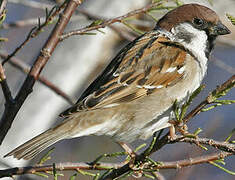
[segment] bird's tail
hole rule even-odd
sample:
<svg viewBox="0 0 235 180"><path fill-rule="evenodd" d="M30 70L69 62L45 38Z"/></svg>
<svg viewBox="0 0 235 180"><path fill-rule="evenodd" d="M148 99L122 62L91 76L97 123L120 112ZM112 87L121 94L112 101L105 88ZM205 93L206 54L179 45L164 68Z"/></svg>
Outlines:
<svg viewBox="0 0 235 180"><path fill-rule="evenodd" d="M4 156L4 157L13 156L18 159L22 159L29 160L33 158L38 154L44 150L48 147L57 142L63 139L67 139L66 138L68 135L64 129L60 127L53 128L46 131L30 140L23 144L18 147Z"/></svg>

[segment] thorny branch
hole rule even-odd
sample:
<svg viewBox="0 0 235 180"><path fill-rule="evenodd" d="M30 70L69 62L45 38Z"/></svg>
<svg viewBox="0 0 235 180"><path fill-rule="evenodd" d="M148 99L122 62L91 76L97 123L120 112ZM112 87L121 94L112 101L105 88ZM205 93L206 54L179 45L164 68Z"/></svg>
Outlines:
<svg viewBox="0 0 235 180"><path fill-rule="evenodd" d="M188 166L199 164L206 163L217 160L222 159L235 153L235 144L226 143L222 142L214 141L213 143L218 149L222 149L227 152L221 152L213 153L208 155L195 157L193 158L183 160L168 162L162 162L155 164L145 160L146 157L141 154L136 156L136 160L141 161L145 164L140 168L145 169L157 170L160 169L177 169ZM112 179L133 169L131 168L130 164L126 164L126 161L125 161L121 163L107 163L99 162L95 164L91 163L72 163L68 162L55 164L55 168L59 171L74 170L111 170L113 169L112 173L101 179ZM53 170L53 165L44 165L42 166L37 166L21 167L23 168L18 167L2 170L0 170L0 178L9 176L27 174L34 174L37 172L47 172ZM186 138L182 136L177 136L173 141L168 137L166 144L169 144L179 142L188 142L196 144L201 144L210 145L210 139L201 138L197 138L192 140L190 138ZM136 171L141 169L135 169Z"/></svg>

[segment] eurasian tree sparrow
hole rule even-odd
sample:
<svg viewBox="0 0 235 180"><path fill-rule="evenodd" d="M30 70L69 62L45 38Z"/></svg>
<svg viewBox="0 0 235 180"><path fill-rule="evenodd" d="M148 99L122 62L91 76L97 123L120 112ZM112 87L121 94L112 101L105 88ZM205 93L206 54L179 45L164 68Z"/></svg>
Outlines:
<svg viewBox="0 0 235 180"><path fill-rule="evenodd" d="M159 130L170 126L169 120L174 119L173 104L176 100L182 103L199 87L206 73L207 69L208 58L214 46L214 41L218 35L224 35L230 33L229 29L222 24L217 14L210 9L204 6L196 4L186 4L175 9L169 12L159 20L154 30L145 33L124 47L97 78L85 91L81 96L76 104L60 114L66 119L62 123L50 129L25 143L9 153L5 156L13 156L18 159L30 159L51 145L61 140L90 135L107 135L112 137L118 141L130 142L139 138L146 139L153 135L153 133Z"/></svg>

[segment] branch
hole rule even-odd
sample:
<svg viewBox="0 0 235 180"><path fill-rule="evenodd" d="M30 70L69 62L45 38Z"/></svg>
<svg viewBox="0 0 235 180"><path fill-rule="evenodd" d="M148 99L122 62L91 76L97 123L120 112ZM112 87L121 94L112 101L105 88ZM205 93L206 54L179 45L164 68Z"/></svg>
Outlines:
<svg viewBox="0 0 235 180"><path fill-rule="evenodd" d="M217 152L219 153L214 153L209 155L201 156L193 158L183 160L166 162L162 162L158 164L153 165L148 162L143 166L143 168L152 169L150 170L156 171L160 169L178 169L184 167L200 164L225 158L225 157L233 155L231 153L223 152ZM125 167L128 165L122 166L126 163L103 163L103 162L96 165L91 165L88 163L82 163L84 162L76 163L66 162L64 163L58 163L54 165L56 171L87 170L110 170L115 169L112 171L121 167ZM37 166L19 167L11 168L3 170L0 170L0 178L5 177L10 177L14 175L31 174L37 174L37 172L42 172L46 173L49 171L53 171L53 165L45 165L41 166ZM102 178L101 179L105 180L109 179L113 179L118 176L113 176L109 175Z"/></svg>
<svg viewBox="0 0 235 180"><path fill-rule="evenodd" d="M50 89L57 94L63 98L71 105L75 104L74 103L72 99L64 92L58 87L54 84L45 78L45 77L41 75L38 77L38 81ZM30 66L20 59L16 58L17 57L12 57L9 62L10 64L18 69L22 72L28 74L30 70ZM5 53L0 51L0 57L3 58L7 58L8 55Z"/></svg>
<svg viewBox="0 0 235 180"><path fill-rule="evenodd" d="M207 145L208 145L215 148L225 152L227 152L235 155L235 144L229 143L228 142L216 141L212 139L205 138L201 138L195 137L197 138L191 138L180 135L177 135L175 139L168 143L170 143L183 142L196 144L197 145L202 145L200 144Z"/></svg>
<svg viewBox="0 0 235 180"><path fill-rule="evenodd" d="M105 170L114 168L118 168L122 166L124 164L120 163L113 164L111 163L99 163L99 165L94 166L87 163L82 163L84 162L79 163L75 163L65 162L66 163L61 163L55 164L55 169L59 171L74 170ZM13 175L31 174L35 174L37 172L42 172L53 171L53 165L44 165L42 166L37 166L19 167L2 170L0 170L0 178L5 177L9 177Z"/></svg>
<svg viewBox="0 0 235 180"><path fill-rule="evenodd" d="M200 156L193 158L182 160L170 162L160 162L162 163L153 167L153 168L157 170L158 169L181 169L179 168L195 165L205 163L209 163L211 161L220 160L218 159L223 159L228 156L230 156L233 154L231 153L224 152L220 152L218 153L214 153L209 155L201 156Z"/></svg>
<svg viewBox="0 0 235 180"><path fill-rule="evenodd" d="M3 67L0 63L0 82L3 92L4 96L6 100L6 102L13 102L13 100L11 92L7 82Z"/></svg>
<svg viewBox="0 0 235 180"><path fill-rule="evenodd" d="M44 27L51 23L54 18L64 9L67 3L67 1L65 1L62 5L57 8L57 6L55 6L51 9L49 13L46 10L46 18L44 23L42 25L40 22L40 17L38 20L38 25L32 28L28 34L25 40L10 54L8 56L2 63L3 66L11 57L15 56L17 52L21 49L28 43L30 39L35 37L42 31Z"/></svg>
<svg viewBox="0 0 235 180"><path fill-rule="evenodd" d="M188 138L180 135L176 136L174 140L172 140L168 133L160 139L156 141L156 142L152 148L150 150L149 148L139 155L138 154L135 158L135 162L134 164L142 163L141 167L143 167L147 169L177 169L181 167L189 166L203 163L207 163L210 161L219 160L217 159L222 159L227 156L230 156L235 154L235 144L234 144L223 142L216 141L212 139L202 138ZM215 153L210 155L202 156L195 158L191 158L188 160L183 160L171 162L162 162L159 164L154 164L156 165L146 163L146 157L150 156L153 153L160 149L167 144L172 144L177 142L180 142L193 143L197 145L202 144L209 145L216 148L227 152L223 152ZM124 165L118 169L113 170L112 172L107 174L105 177L99 179L102 180L107 180L116 178L132 170L131 166L133 166L130 161L129 163Z"/></svg>
<svg viewBox="0 0 235 180"><path fill-rule="evenodd" d="M186 123L192 118L196 115L201 112L204 107L214 102L211 101L211 99L212 95L210 94L207 98L203 101L193 110L189 113L188 114L188 115L184 117L183 122ZM223 92L227 89L231 87L234 87L235 85L235 75L234 75L231 77L225 82L221 85L216 88L212 93L212 94L214 93L215 93L219 94Z"/></svg>
<svg viewBox="0 0 235 180"><path fill-rule="evenodd" d="M71 31L63 34L60 38L61 41L71 36L76 35L80 35L84 34L89 31L96 30L100 29L115 23L117 22L121 22L126 18L139 14L144 13L152 9L153 7L161 5L163 3L153 3L144 7L130 12L122 16L117 17L103 22L100 24L92 26L90 26L76 30Z"/></svg>
<svg viewBox="0 0 235 180"><path fill-rule="evenodd" d="M8 102L8 106L6 106L1 120L0 123L0 130L1 128L0 137L0 144L1 144L10 128L13 121L16 115L20 109L24 102L28 96L32 91L34 85L40 74L56 47L59 42L59 38L62 34L72 15L75 10L82 2L82 0L70 0L67 5L50 35L47 41L40 52L26 79L23 84L15 99L14 103L10 102Z"/></svg>

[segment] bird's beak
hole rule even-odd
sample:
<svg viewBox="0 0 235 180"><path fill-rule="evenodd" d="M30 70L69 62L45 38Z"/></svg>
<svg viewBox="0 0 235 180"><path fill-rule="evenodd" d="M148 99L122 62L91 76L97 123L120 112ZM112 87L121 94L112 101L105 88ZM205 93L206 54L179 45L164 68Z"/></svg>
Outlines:
<svg viewBox="0 0 235 180"><path fill-rule="evenodd" d="M220 35L224 35L232 33L231 32L225 25L220 22L222 21L219 21L214 27L213 25L211 29L210 30L210 34L213 35L217 36Z"/></svg>

